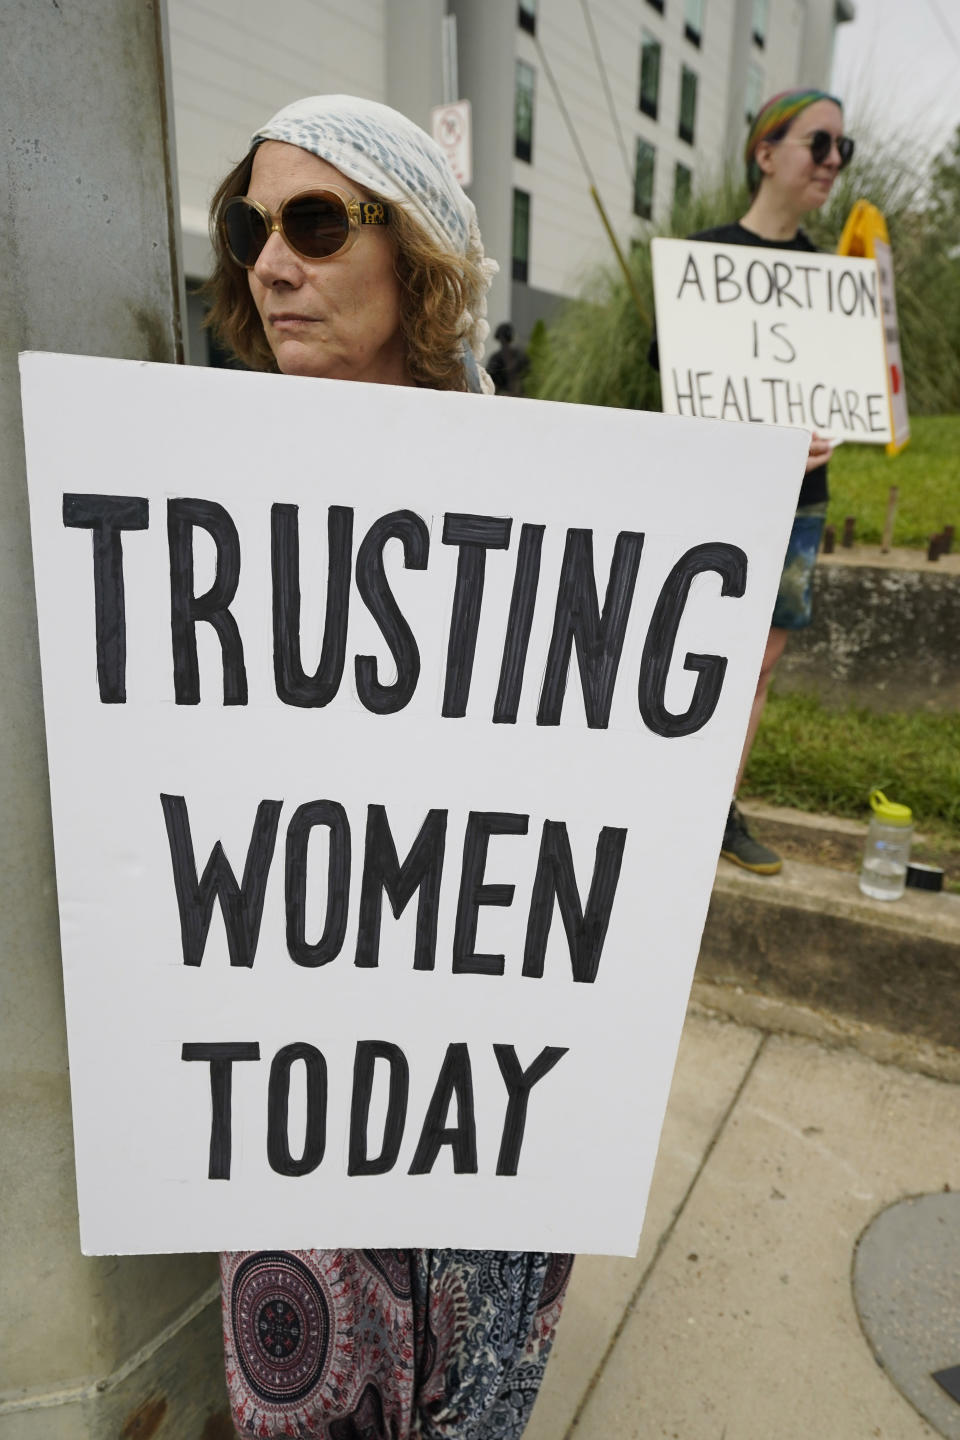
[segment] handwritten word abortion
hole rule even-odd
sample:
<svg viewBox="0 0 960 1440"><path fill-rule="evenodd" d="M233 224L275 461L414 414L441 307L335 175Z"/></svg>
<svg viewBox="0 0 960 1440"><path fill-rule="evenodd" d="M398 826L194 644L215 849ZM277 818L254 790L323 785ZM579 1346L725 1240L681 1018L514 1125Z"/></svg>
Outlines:
<svg viewBox="0 0 960 1440"><path fill-rule="evenodd" d="M687 257L676 298L682 299L688 289L703 302L711 301L718 305L748 301L758 306L785 310L820 309L846 316L878 314L877 272L850 268L842 270L839 275L818 263L814 254L808 255L805 261L778 259L770 261L749 247L737 247L737 252L714 250L711 264L699 264L692 251Z"/></svg>

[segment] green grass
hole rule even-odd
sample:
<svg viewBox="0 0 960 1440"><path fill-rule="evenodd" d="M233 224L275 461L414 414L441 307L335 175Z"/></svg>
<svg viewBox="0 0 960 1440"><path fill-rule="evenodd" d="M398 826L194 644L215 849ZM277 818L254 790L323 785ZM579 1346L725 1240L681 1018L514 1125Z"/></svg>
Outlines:
<svg viewBox="0 0 960 1440"><path fill-rule="evenodd" d="M946 841L960 842L960 715L913 713L877 714L854 706L843 710L826 708L817 697L771 693L751 754L742 792L773 804L864 820L869 816L868 795L878 785L892 799L911 806L916 826Z"/></svg>
<svg viewBox="0 0 960 1440"><path fill-rule="evenodd" d="M889 458L882 447L843 444L830 462L829 480L831 496L827 521L836 527L839 538L846 515L856 517L856 540L877 545L882 537L890 486L897 485L899 493L893 536L893 545L926 548L931 535L942 530L945 524L954 524L960 537L960 414L911 418L911 441L899 455Z"/></svg>

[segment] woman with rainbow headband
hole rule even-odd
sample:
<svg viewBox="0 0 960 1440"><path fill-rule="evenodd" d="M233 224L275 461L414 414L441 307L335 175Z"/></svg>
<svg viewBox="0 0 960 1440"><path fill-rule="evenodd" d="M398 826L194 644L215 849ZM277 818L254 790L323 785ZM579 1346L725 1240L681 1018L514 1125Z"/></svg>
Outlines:
<svg viewBox="0 0 960 1440"><path fill-rule="evenodd" d="M800 227L801 217L825 204L837 175L852 157L854 142L843 134L842 102L818 89L797 89L775 95L759 109L746 141L745 160L752 202L740 221L697 233L692 239L727 244L809 251L817 249ZM814 432L748 728L734 792L739 788L764 705L772 672L786 645L788 631L807 627L812 617L811 595L813 570L823 528L827 503L827 462L833 446ZM731 804L720 854L757 874L776 874L783 865L778 854L751 836L734 800Z"/></svg>

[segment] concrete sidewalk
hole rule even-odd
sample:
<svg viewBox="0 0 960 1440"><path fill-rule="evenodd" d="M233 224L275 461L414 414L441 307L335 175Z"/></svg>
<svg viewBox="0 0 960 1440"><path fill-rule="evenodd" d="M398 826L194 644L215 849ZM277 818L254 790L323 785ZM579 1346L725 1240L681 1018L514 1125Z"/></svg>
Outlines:
<svg viewBox="0 0 960 1440"><path fill-rule="evenodd" d="M525 1440L850 1440L908 1440L960 1433L960 1407L928 1379L928 1372L960 1363L960 1306L953 1310L953 1334L913 1335L920 1361L911 1391L938 1428L927 1423L882 1369L861 1329L850 1280L857 1239L878 1213L909 1196L960 1189L960 1086L870 1060L858 1052L691 1014L685 1028L639 1255L634 1261L603 1257L578 1258L554 1354ZM948 1246L960 1275L960 1196L955 1237Z"/></svg>

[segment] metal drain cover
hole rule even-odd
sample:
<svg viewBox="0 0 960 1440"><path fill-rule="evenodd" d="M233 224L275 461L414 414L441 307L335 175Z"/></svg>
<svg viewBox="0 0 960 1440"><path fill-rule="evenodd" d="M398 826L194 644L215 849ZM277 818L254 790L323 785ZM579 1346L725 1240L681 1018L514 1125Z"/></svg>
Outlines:
<svg viewBox="0 0 960 1440"><path fill-rule="evenodd" d="M960 1366L960 1194L940 1193L900 1201L879 1214L862 1233L853 1258L853 1292L862 1327L876 1357L898 1389L933 1427L949 1440L960 1440L960 1405L932 1378L934 1373Z"/></svg>

